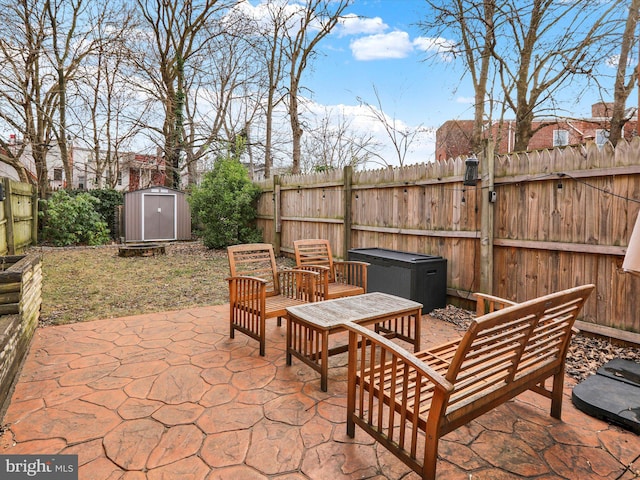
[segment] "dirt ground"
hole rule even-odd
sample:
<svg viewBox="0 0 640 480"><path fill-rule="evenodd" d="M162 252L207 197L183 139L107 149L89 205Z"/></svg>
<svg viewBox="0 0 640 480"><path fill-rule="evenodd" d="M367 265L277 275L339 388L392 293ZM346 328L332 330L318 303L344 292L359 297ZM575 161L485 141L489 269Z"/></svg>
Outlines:
<svg viewBox="0 0 640 480"><path fill-rule="evenodd" d="M190 307L228 303L228 288L225 279L229 273L226 250L209 250L199 242L178 242L166 245L166 254L149 257L119 257L118 246L61 248L35 247L29 251L41 255L43 270L43 298L40 325L55 325L126 316L144 313L182 309ZM578 335L573 340L567 360L567 374L580 381L612 358L625 358L640 362L640 348L616 345L606 340ZM433 316L457 324L462 331L474 316L468 311L449 306L432 312ZM293 265L288 259L278 259L282 265Z"/></svg>

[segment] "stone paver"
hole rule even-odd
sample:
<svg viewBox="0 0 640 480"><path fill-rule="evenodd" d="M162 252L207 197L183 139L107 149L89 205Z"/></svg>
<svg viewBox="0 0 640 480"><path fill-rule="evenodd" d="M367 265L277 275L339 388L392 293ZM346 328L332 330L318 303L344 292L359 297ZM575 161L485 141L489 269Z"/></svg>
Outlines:
<svg viewBox="0 0 640 480"><path fill-rule="evenodd" d="M232 341L228 336L228 304L38 329L2 423L6 427L0 437L0 454L78 454L80 480L222 479L265 480L417 479L417 475L359 428L353 440L346 435L346 355L331 359L329 392L320 392L319 375L294 358L292 366L285 366L285 328L268 323L267 356L259 357L257 343L238 333ZM615 479L628 480L640 478L640 439L636 435L576 411L569 399L574 382L567 378L562 422L550 417L548 400L528 392L444 437L439 446L438 479ZM424 316L422 346L437 344L457 335L455 326Z"/></svg>

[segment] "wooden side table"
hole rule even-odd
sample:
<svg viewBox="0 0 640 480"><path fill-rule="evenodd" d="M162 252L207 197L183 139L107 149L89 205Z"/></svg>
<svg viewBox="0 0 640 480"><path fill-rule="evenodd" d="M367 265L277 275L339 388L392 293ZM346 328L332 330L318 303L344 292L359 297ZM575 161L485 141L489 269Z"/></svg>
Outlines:
<svg viewBox="0 0 640 480"><path fill-rule="evenodd" d="M346 351L347 345L342 345L329 349L329 335L345 330L345 323L352 322L362 325L375 324L375 331L389 338L399 338L413 344L415 353L420 350L420 338L421 312L423 305L417 302L385 293L375 292L371 293L296 306L288 307L286 342L287 346L286 359L287 365L291 365L292 356L294 356L321 374L321 391L327 391L328 363L329 356Z"/></svg>

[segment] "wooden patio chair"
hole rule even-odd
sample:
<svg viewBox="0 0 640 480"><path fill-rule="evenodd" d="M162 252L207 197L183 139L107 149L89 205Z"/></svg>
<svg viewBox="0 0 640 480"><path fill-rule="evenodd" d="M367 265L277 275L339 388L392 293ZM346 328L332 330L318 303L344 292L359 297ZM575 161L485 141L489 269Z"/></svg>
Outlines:
<svg viewBox="0 0 640 480"><path fill-rule="evenodd" d="M313 270L321 275L318 292L319 300L325 300L362 294L367 292L367 271L368 263L359 261L334 261L329 242L323 239L305 239L293 241L297 268Z"/></svg>
<svg viewBox="0 0 640 480"><path fill-rule="evenodd" d="M227 279L229 286L230 320L230 338L234 338L236 329L250 337L259 341L261 357L265 355L266 331L266 319L277 318L280 327L282 317L287 318L286 308L314 301L317 297L316 291L320 276L317 272L297 269L277 269L273 248L271 244L260 243L229 246L227 250L231 277Z"/></svg>

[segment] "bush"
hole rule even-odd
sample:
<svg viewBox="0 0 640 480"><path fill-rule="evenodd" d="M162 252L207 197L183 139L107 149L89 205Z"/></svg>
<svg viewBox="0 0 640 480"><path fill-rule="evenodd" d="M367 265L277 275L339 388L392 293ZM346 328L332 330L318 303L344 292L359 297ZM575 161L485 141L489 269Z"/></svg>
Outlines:
<svg viewBox="0 0 640 480"><path fill-rule="evenodd" d="M260 242L262 238L261 232L255 227L256 213L256 204L261 189L252 183L245 168L237 160L229 159L221 159L216 161L213 171L206 173L200 186L194 187L188 199L192 210L193 224L200 228L204 245L210 248L223 248L232 244Z"/></svg>
<svg viewBox="0 0 640 480"><path fill-rule="evenodd" d="M49 200L43 201L43 210L41 214L44 221L43 232L43 240L57 246L80 245L101 245L109 242L110 238L107 224L96 210L99 200L88 193L81 193L73 196L63 189L54 193Z"/></svg>
<svg viewBox="0 0 640 480"><path fill-rule="evenodd" d="M90 195L98 199L99 203L95 207L96 212L100 215L103 221L106 222L112 239L117 239L118 233L118 219L116 213L116 208L121 205L123 205L124 199L123 193L113 189L101 189L99 190L90 190Z"/></svg>

